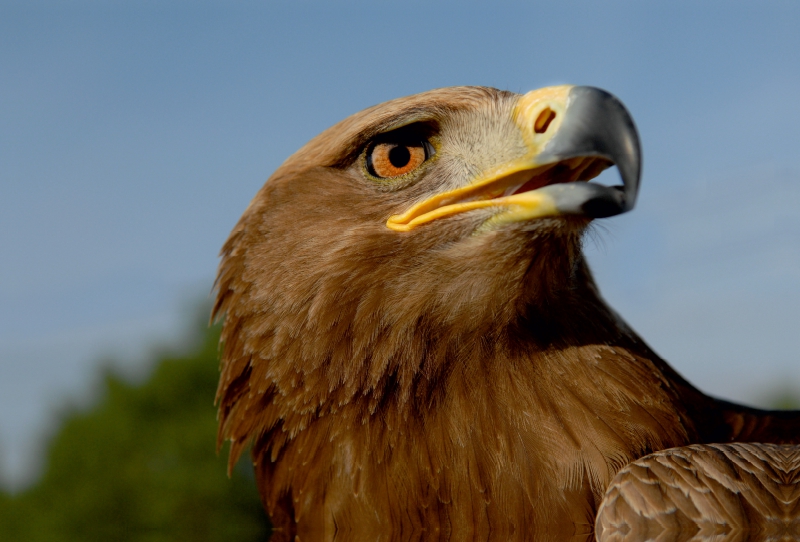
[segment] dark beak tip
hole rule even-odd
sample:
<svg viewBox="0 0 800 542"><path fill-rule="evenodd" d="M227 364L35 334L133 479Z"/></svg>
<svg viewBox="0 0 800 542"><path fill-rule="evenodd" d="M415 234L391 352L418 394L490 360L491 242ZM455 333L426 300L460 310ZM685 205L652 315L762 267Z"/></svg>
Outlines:
<svg viewBox="0 0 800 542"><path fill-rule="evenodd" d="M624 186L607 188L607 193L584 203L584 210L589 217L600 218L622 213L631 210L635 204L640 183L642 159L639 135L631 115L622 102L614 95L597 87L577 86L570 91L568 108L565 120L567 131L561 143L572 147L575 151L599 155L611 160L617 167Z"/></svg>
<svg viewBox="0 0 800 542"><path fill-rule="evenodd" d="M624 211L620 210L619 206L605 200L599 199L595 199L586 202L582 207L583 213L587 216L594 219L605 218L617 215Z"/></svg>

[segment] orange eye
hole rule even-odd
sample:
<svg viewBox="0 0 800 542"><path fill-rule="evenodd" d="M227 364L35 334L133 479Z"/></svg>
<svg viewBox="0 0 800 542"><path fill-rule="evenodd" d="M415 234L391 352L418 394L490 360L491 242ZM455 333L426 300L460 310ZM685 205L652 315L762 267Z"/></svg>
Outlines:
<svg viewBox="0 0 800 542"><path fill-rule="evenodd" d="M412 171L421 165L429 155L426 142L422 142L409 144L386 142L374 145L367 155L367 166L370 173L376 177L387 178L397 177Z"/></svg>

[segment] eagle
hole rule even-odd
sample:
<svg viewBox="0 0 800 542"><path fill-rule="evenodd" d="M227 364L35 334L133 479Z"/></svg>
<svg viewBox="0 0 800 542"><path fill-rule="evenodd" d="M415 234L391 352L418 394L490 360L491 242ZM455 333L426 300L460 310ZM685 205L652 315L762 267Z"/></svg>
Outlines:
<svg viewBox="0 0 800 542"><path fill-rule="evenodd" d="M761 411L709 397L692 386L665 362L602 300L581 247L594 221L629 211L636 202L641 172L640 142L631 115L615 96L594 87L564 85L519 94L485 87L443 88L382 103L355 114L321 133L290 157L272 175L250 203L222 248L212 318L223 318L219 391L219 444L229 440L231 466L249 447L263 503L274 525L274 540L561 540L591 538L603 497L617 474L650 454L712 443L754 442L782 445L800 443L800 413ZM609 187L591 180L615 165L623 184ZM614 487L613 501L632 507L625 480ZM619 519L610 508L604 517L606 531Z"/></svg>

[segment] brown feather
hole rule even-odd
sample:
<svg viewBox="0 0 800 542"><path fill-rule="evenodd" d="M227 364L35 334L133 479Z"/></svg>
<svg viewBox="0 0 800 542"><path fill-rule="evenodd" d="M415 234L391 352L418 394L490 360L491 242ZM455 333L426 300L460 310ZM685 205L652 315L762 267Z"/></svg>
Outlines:
<svg viewBox="0 0 800 542"><path fill-rule="evenodd" d="M757 436L763 440L796 440L796 416L787 422L791 438L769 434L778 425L755 412L716 402L695 390L653 353L601 299L581 252L581 239L589 221L581 218L542 219L475 234L474 212L400 234L385 227L386 218L452 182L453 174L475 171L502 157L516 95L487 88L463 87L428 92L369 108L322 133L285 162L256 195L222 249L214 316L224 316L219 390L220 443L230 440L230 465L251 445L261 495L277 529L275 540L549 540L591 537L597 508L611 479L626 463L658 450L695 443ZM367 181L357 159L365 144L378 133L412 122L437 124L445 151L432 162L421 181L398 188Z"/></svg>
<svg viewBox="0 0 800 542"><path fill-rule="evenodd" d="M597 517L597 539L602 542L642 541L647 539L680 540L755 540L790 541L800 539L800 446L765 444L717 444L713 445L694 445L657 452L640 459L622 469L612 481Z"/></svg>

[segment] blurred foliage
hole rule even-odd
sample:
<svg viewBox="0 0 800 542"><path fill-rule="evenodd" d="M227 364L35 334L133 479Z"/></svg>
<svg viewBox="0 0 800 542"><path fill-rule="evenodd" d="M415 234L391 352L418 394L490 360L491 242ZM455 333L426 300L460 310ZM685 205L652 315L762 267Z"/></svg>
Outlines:
<svg viewBox="0 0 800 542"><path fill-rule="evenodd" d="M158 360L150 377L142 384L132 384L110 372L105 373L101 397L91 408L66 414L48 445L44 473L35 485L16 495L0 494L0 541L82 541L103 540L126 541L267 541L269 528L247 460L238 464L230 478L226 475L227 453L216 454L216 410L212 404L218 377L217 345L219 334L218 325L206 331L200 345L186 355L166 356Z"/></svg>
<svg viewBox="0 0 800 542"><path fill-rule="evenodd" d="M779 389L771 394L767 402L768 408L780 410L800 410L800 395L795 389Z"/></svg>

